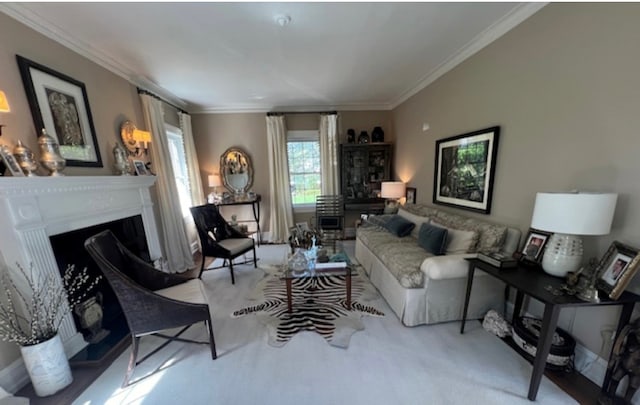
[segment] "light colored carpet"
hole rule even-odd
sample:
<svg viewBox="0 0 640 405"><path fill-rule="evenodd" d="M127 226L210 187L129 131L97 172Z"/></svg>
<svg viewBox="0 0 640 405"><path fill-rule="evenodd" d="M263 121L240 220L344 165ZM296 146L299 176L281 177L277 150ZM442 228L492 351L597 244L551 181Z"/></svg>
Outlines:
<svg viewBox="0 0 640 405"><path fill-rule="evenodd" d="M129 353L124 353L73 403L82 404L297 404L313 405L338 404L532 404L526 399L532 366L505 344L482 328L479 322L469 322L464 336L459 333L459 322L409 328L402 325L381 297L372 303L387 315L383 317L363 317L365 329L353 335L348 349L332 347L319 335L313 332L300 332L281 349L267 345L268 334L265 327L253 316L232 319L229 315L233 310L247 304L245 299L263 276L262 271L250 265L236 267L236 286L231 285L228 269L207 271L202 278L208 286L213 314L213 325L219 358L211 361L208 346L172 343L137 369L133 378L140 381L125 389L120 389ZM574 400L544 377L535 404L576 404ZM267 245L259 248L260 263L275 263L282 258L284 246ZM142 339L141 355L150 350L159 339L150 337ZM206 338L204 326L195 326L188 334L193 337Z"/></svg>

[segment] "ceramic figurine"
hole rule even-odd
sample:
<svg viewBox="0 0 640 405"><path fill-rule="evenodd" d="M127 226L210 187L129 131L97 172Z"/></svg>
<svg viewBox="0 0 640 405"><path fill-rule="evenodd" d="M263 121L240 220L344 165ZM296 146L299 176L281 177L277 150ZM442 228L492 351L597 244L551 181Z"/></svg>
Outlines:
<svg viewBox="0 0 640 405"><path fill-rule="evenodd" d="M117 142L113 149L114 161L114 168L116 172L116 175L129 175L129 162L127 158L127 154L123 147Z"/></svg>
<svg viewBox="0 0 640 405"><path fill-rule="evenodd" d="M354 129L348 129L347 132L347 143L351 143L349 144L355 143L356 136L355 131Z"/></svg>

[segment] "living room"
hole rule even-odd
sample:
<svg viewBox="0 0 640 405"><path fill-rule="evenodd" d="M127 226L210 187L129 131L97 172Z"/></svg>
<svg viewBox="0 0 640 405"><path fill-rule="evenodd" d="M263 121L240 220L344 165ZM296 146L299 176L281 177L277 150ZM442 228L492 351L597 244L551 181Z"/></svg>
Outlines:
<svg viewBox="0 0 640 405"><path fill-rule="evenodd" d="M637 18L640 13L639 4L551 4L546 6L393 108L367 111L340 110L340 136L343 143L349 128L369 130L379 125L385 130L385 140L394 144L393 166L394 178L417 188L417 202L430 204L432 199L435 146L437 140L497 125L502 128L494 181L493 204L490 215L466 214L521 229L524 234L530 228L536 192L580 190L618 193L618 201L610 235L585 238L585 257L602 257L612 242L618 240L633 246L640 246L640 212L636 212L640 196L636 175L635 152L639 143L637 136L640 86L637 77L640 66L640 57L628 47L640 40ZM110 151L118 140L121 121L129 119L141 126L144 121L142 109L135 85L94 62L5 14L0 14L0 33L3 45L0 51L0 88L11 102L11 113L0 116L3 127L1 143L14 146L18 140L37 151L37 137L15 56L22 55L86 83L104 166L100 168L68 167L64 173L69 176L111 176L113 163ZM254 191L263 197L263 212L269 212L270 201L265 112L192 113L193 132L204 184L208 175L217 171L220 155L231 146L243 147L251 156L255 167ZM611 329L617 322L618 310L606 308L594 310L571 310L561 314L559 326L570 332L584 349L584 373L597 379L604 375L609 344L602 332ZM286 116L288 130L317 129L317 114ZM21 356L15 344L1 342L0 347L0 370L6 369ZM167 107L167 120L177 122L174 109ZM638 291L637 283L632 281L629 290Z"/></svg>

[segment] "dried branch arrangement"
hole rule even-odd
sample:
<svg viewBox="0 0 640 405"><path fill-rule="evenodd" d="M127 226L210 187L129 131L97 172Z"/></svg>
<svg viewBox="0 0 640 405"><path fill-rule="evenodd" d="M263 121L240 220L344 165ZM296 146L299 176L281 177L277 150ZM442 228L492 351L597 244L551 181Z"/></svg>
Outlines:
<svg viewBox="0 0 640 405"><path fill-rule="evenodd" d="M52 274L35 274L32 264L28 273L18 264L19 275L26 281L26 291L21 291L5 269L0 276L0 283L2 295L0 295L0 338L5 341L14 342L21 346L29 346L44 342L54 337L58 332L61 322L74 306L82 302L101 279L101 275L90 281L86 268L76 273L74 265L69 265L65 271L61 282Z"/></svg>

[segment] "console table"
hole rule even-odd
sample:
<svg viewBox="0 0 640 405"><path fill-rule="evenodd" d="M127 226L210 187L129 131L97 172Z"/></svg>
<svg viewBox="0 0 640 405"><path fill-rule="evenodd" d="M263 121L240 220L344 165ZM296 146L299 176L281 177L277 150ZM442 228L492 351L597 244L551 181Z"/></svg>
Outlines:
<svg viewBox="0 0 640 405"><path fill-rule="evenodd" d="M260 209L261 195L256 193L255 198L243 197L233 197L219 201L213 202L217 207L223 206L246 205L251 205L253 214L253 219L245 220L241 220L237 222L255 222L257 230L256 231L256 242L259 247L262 241L260 226Z"/></svg>
<svg viewBox="0 0 640 405"><path fill-rule="evenodd" d="M474 273L477 268L506 283L507 287L514 287L517 291L512 320L519 316L522 308L524 295L528 295L544 304L544 312L541 331L533 366L528 395L528 400L535 400L551 346L552 338L556 328L560 310L566 307L585 307L618 305L623 307L618 322L615 336L619 335L623 327L629 322L635 303L640 301L640 297L626 290L615 302L603 294L599 303L583 301L574 296L564 294L560 295L554 294L553 290L559 290L564 282L564 279L548 275L538 268L520 266L516 268L501 269L475 258L467 259L469 263L467 284L463 315L460 333L464 333L467 312L472 286ZM602 387L607 387L611 378L611 370L607 370ZM550 286L553 291L548 291Z"/></svg>

